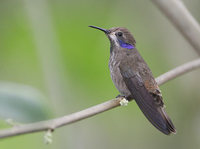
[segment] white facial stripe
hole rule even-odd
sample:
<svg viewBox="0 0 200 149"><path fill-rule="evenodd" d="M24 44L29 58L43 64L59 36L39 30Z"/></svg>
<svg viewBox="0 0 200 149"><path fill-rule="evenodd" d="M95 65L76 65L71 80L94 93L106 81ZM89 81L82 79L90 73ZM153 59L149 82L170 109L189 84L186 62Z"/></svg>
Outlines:
<svg viewBox="0 0 200 149"><path fill-rule="evenodd" d="M110 38L115 42L116 46L119 46L118 40L115 34L115 32L114 32L110 34Z"/></svg>

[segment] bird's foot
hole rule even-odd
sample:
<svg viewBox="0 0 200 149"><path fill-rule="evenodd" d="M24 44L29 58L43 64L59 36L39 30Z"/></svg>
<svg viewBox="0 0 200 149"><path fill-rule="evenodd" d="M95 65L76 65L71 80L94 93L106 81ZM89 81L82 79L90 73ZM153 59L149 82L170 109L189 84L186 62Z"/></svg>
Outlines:
<svg viewBox="0 0 200 149"><path fill-rule="evenodd" d="M123 95L119 95L115 97L118 98L124 98L129 101L133 100L133 97L131 95L127 96Z"/></svg>
<svg viewBox="0 0 200 149"><path fill-rule="evenodd" d="M117 95L116 98L126 98L126 96L124 95Z"/></svg>
<svg viewBox="0 0 200 149"><path fill-rule="evenodd" d="M120 105L123 106L127 106L129 101L128 101L126 96L122 95L119 95L115 98L121 98Z"/></svg>

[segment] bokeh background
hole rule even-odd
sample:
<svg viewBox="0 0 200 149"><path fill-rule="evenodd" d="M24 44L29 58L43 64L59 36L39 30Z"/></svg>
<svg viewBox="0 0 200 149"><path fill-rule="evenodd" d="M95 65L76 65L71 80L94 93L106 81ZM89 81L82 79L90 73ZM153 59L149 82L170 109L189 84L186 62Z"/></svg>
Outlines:
<svg viewBox="0 0 200 149"><path fill-rule="evenodd" d="M137 47L144 58L149 65L153 72L155 77L179 65L198 57L196 53L188 43L158 9L150 1L142 0L128 0L124 1L118 0L103 0L99 1L95 0L78 0L74 1L70 0L16 0L14 1L0 0L0 118L0 129L10 128L9 123L28 123L57 117L72 113L103 102L113 98L118 94L111 80L108 67L109 53L109 41L103 33L87 27L89 25L94 25L105 28L120 26L127 27L135 36L137 43ZM146 148L151 149L160 148L164 149L173 148L180 148L184 149L193 148L200 148L200 80L199 82L200 71L196 70L167 83L161 87L168 113L173 121L177 129L177 135L166 136L155 129L147 120L140 111L135 102L131 102L127 107L120 107L70 125L57 129L53 134L53 143L49 145L44 144L43 138L45 133L43 132L8 138L0 140L0 149L25 149L36 149L55 148L68 149L100 149L105 148L114 149L119 149L123 148L130 149L134 148L141 149ZM185 4L194 17L200 22L200 0L184 0Z"/></svg>

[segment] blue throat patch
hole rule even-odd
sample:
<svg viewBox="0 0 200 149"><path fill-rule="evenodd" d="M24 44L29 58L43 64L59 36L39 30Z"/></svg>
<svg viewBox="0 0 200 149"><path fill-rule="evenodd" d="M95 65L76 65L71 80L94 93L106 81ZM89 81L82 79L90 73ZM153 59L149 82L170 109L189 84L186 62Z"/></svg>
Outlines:
<svg viewBox="0 0 200 149"><path fill-rule="evenodd" d="M126 43L121 40L119 40L119 43L122 48L133 49L135 48L133 45Z"/></svg>

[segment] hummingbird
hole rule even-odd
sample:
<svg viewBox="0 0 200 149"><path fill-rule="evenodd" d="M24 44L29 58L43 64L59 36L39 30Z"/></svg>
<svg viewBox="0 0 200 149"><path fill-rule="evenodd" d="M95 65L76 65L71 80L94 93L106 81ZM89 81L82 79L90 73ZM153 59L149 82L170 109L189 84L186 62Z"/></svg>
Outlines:
<svg viewBox="0 0 200 149"><path fill-rule="evenodd" d="M110 42L110 50L109 67L111 78L115 86L121 94L116 97L123 97L129 101L134 99L141 110L148 120L159 130L164 134L168 135L172 133L176 133L176 130L171 120L165 111L165 108L161 92L156 82L150 69L147 64L141 56L136 47L136 42L133 36L129 31L129 30L123 27L114 27L110 29L106 29L94 26L89 26L89 27L97 29L104 32L108 38Z"/></svg>

